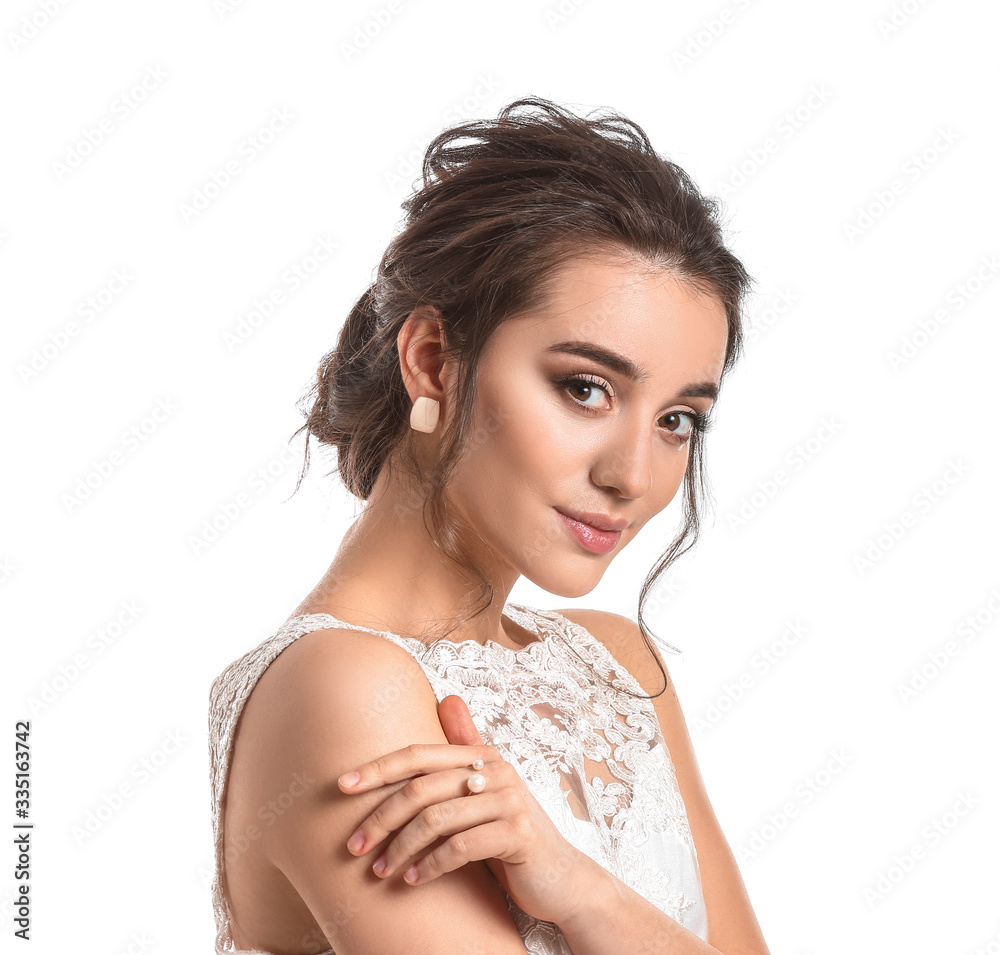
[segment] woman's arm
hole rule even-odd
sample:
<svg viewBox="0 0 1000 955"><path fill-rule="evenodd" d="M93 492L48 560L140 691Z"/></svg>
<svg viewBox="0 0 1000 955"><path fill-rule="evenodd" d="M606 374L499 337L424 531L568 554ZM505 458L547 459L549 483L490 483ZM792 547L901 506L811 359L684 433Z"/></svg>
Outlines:
<svg viewBox="0 0 1000 955"><path fill-rule="evenodd" d="M588 857L589 880L582 892L589 902L572 921L561 921L559 925L574 955L617 955L623 951L634 955L720 955L720 950L707 943L622 882ZM724 955L743 955L744 949L727 949Z"/></svg>
<svg viewBox="0 0 1000 955"><path fill-rule="evenodd" d="M562 927L576 955L600 955L616 951L615 941L620 934L640 939L636 951L659 955L697 955L720 952L724 955L770 955L733 854L709 800L675 688L664 663L669 682L666 690L652 701L675 772L696 848L707 914L709 945L671 919L674 927L656 925L655 911L662 921L668 917L608 873L614 884L609 888L595 890L595 911L579 913L586 922ZM663 686L663 678L635 622L623 616L600 611L572 609L561 613L601 640L615 659L633 675L646 694L658 693ZM645 929L630 935L633 921ZM653 651L662 664L662 657L654 646Z"/></svg>
<svg viewBox="0 0 1000 955"><path fill-rule="evenodd" d="M243 797L263 807L284 792L295 773L312 781L302 794L266 828L259 842L261 853L289 879L338 955L401 951L426 955L487 951L501 955L523 954L526 949L507 908L504 892L484 862L476 861L423 885L407 885L399 874L381 880L370 870L377 851L356 858L345 846L352 833L382 800L406 784L402 782L371 793L345 795L337 784L338 776L362 763L416 742L448 743L438 718L436 697L415 659L379 635L331 628L307 634L284 650L261 677L241 718L241 739L252 739L253 769Z"/></svg>

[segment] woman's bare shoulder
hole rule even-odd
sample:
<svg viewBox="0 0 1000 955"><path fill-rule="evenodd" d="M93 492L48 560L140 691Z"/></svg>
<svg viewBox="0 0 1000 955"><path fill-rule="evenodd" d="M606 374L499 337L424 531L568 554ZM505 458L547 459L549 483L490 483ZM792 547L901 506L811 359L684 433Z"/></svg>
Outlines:
<svg viewBox="0 0 1000 955"><path fill-rule="evenodd" d="M357 858L345 846L352 833L379 804L410 781L402 780L368 792L346 795L336 782L342 774L380 756L416 744L448 744L438 718L436 695L417 661L405 649L375 633L333 628L306 634L283 651L264 674L248 704L248 722L241 728L248 743L243 796L250 806L278 806L258 840L260 854L284 874L338 953L405 950L430 953L482 944L499 953L524 951L501 888L483 861L473 862L423 885L409 886L397 874L381 881L370 868L388 841Z"/></svg>
<svg viewBox="0 0 1000 955"><path fill-rule="evenodd" d="M386 688L404 681L427 698L434 699L433 692L414 656L402 646L384 636L366 631L333 626L307 632L290 643L271 663L258 680L250 699L258 709L267 710L269 717L277 717L288 708L293 711L290 715L300 715L302 705L322 705L335 687L339 692L338 699L348 692L355 698L373 694L381 696Z"/></svg>

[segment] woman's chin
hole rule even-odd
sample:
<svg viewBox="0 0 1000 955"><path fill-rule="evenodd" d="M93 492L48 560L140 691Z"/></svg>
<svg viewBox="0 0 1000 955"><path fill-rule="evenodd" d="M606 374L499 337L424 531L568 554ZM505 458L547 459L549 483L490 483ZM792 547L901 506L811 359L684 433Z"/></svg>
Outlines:
<svg viewBox="0 0 1000 955"><path fill-rule="evenodd" d="M564 573L554 575L551 567L547 568L543 574L534 577L524 572L523 576L541 589L555 596L566 598L573 598L582 597L592 592L602 578L607 565L603 563L600 568L592 567L587 570L581 571L579 567L573 568L567 563Z"/></svg>

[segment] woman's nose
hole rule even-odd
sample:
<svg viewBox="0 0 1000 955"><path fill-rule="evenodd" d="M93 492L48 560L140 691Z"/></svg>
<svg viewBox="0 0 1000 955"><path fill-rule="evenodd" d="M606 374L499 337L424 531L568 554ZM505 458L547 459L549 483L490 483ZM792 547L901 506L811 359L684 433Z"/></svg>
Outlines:
<svg viewBox="0 0 1000 955"><path fill-rule="evenodd" d="M613 488L620 496L629 499L640 498L649 492L652 486L652 440L659 437L651 434L648 429L637 422L608 434L606 443L600 448L593 472L593 480L603 487Z"/></svg>

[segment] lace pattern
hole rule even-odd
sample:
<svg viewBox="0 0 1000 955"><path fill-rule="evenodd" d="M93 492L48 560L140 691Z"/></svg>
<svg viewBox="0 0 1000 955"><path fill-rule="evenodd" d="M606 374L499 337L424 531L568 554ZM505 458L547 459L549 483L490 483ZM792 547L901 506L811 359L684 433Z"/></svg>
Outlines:
<svg viewBox="0 0 1000 955"><path fill-rule="evenodd" d="M703 939L707 939L707 922L696 852L684 805L653 705L632 675L618 663L599 639L561 614L507 602L505 615L542 638L516 650L491 642L437 640L433 643L347 623L325 613L293 617L273 636L229 666L211 685L209 725L216 869L212 893L217 928L216 955L271 955L234 947L225 899L222 859L222 800L236 724L242 707L261 674L285 647L307 632L333 627L377 633L410 653L421 666L439 702L451 693L461 696L483 738L511 762L567 840L653 904ZM573 955L557 925L527 916L508 895L507 906L530 955Z"/></svg>

